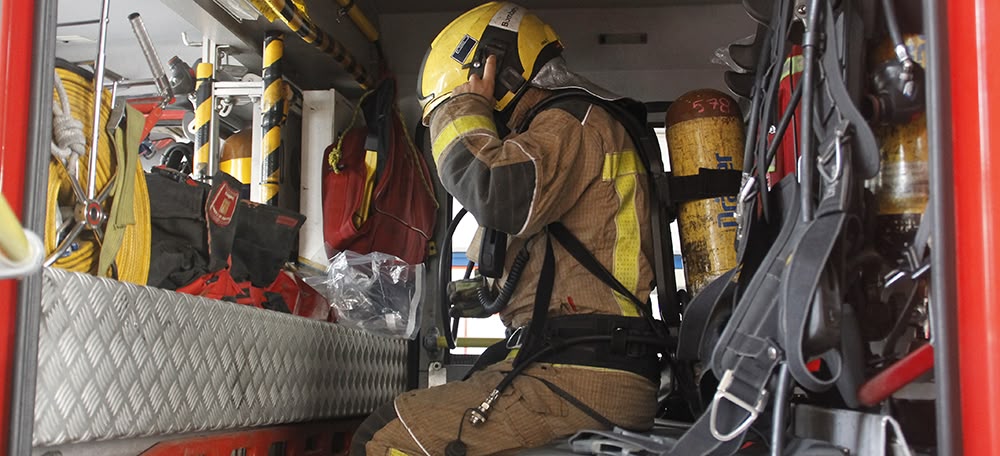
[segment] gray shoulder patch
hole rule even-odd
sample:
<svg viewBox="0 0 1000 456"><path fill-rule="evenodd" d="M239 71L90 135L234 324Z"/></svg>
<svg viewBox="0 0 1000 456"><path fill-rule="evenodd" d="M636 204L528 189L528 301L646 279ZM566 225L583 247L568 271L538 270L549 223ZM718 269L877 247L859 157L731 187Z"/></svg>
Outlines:
<svg viewBox="0 0 1000 456"><path fill-rule="evenodd" d="M551 105L550 109L559 109L568 113L578 120L579 122L583 123L593 103L584 100L571 98L569 99L557 101Z"/></svg>
<svg viewBox="0 0 1000 456"><path fill-rule="evenodd" d="M470 151L463 140L454 142L446 157L439 165L438 171L443 185L476 219L482 226L513 234L519 233L527 220L535 190L536 172L534 162L528 161L490 168Z"/></svg>

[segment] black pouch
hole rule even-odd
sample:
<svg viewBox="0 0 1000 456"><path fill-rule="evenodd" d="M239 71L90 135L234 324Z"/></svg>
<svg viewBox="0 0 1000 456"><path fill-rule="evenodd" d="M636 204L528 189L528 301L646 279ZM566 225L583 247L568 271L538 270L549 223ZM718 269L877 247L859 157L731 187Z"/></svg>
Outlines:
<svg viewBox="0 0 1000 456"><path fill-rule="evenodd" d="M154 168L146 177L150 200L151 226L151 259L148 285L168 289L176 289L187 284L208 272L208 247L205 226L204 206L209 187L173 170Z"/></svg>
<svg viewBox="0 0 1000 456"><path fill-rule="evenodd" d="M305 220L304 216L298 213L273 206L262 205L243 200L240 204L240 214L233 243L231 276L238 282L249 281L256 287L266 288L275 280L283 265L291 259L292 255L297 249L297 234Z"/></svg>
<svg viewBox="0 0 1000 456"><path fill-rule="evenodd" d="M207 225L209 272L214 272L225 268L229 263L229 258L232 251L240 217L240 194L243 184L236 179L223 172L217 172L213 177L213 183L204 207Z"/></svg>

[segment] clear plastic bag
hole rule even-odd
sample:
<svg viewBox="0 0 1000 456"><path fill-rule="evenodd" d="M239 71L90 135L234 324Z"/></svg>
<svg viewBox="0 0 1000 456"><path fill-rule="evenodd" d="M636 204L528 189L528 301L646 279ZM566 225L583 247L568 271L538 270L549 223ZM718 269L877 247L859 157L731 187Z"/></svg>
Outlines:
<svg viewBox="0 0 1000 456"><path fill-rule="evenodd" d="M368 254L359 254L352 251L343 251L333 257L326 276L305 278L306 282L327 298L337 315L339 323L354 327L374 334L388 337L414 339L419 328L418 304L422 296L423 264L411 265L392 255L376 252Z"/></svg>

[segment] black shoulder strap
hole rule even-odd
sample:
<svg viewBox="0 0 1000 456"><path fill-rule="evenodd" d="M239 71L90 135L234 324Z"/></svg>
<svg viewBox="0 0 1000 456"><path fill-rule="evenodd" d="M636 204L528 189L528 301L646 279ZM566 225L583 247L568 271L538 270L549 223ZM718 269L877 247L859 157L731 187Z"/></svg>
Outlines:
<svg viewBox="0 0 1000 456"><path fill-rule="evenodd" d="M554 107L558 103L573 99L582 99L602 108L618 121L625 129L636 148L646 170L651 190L655 190L668 185L668 177L663 169L658 142L652 130L637 115L642 112L641 108L626 109L621 103L604 100L586 92L577 90L561 91L540 102L530 110L518 127L517 132L524 131L535 117L542 111ZM651 220L652 224L654 253L654 269L660 312L665 323L671 328L679 326L681 313L676 294L676 285L672 267L672 244L669 226L668 211L662 200L658 200L658 204L652 204ZM671 271L666 271L666 264L671 265Z"/></svg>
<svg viewBox="0 0 1000 456"><path fill-rule="evenodd" d="M368 132L364 146L366 150L377 152L377 162L375 176L375 182L379 181L387 164L392 142L392 121L393 107L395 103L396 87L394 79L388 78L379 83L372 95L363 101L362 108Z"/></svg>
<svg viewBox="0 0 1000 456"><path fill-rule="evenodd" d="M633 303L644 317L652 314L648 304L641 301L595 258L576 236L571 233L563 224L557 222L549 225L549 231L562 246L586 269L594 276L610 287L614 291L627 298Z"/></svg>

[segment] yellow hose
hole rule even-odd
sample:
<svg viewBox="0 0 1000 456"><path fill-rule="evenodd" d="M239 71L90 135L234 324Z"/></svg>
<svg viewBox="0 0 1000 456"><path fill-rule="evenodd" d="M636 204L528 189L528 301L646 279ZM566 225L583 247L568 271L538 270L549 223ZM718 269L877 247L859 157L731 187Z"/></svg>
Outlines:
<svg viewBox="0 0 1000 456"><path fill-rule="evenodd" d="M30 252L28 242L20 222L4 196L0 193L0 252L10 260L15 263L19 263L27 259Z"/></svg>
<svg viewBox="0 0 1000 456"><path fill-rule="evenodd" d="M137 163L133 209L137 223L127 227L121 248L115 257L119 280L144 285L148 278L150 262L150 239L151 235L149 197L142 165ZM71 214L76 202L69 173L62 162L54 158L50 161L45 231L43 239L47 255L55 251L58 244L58 233L61 207L70 209L64 213ZM70 104L72 116L83 123L84 137L90 138L93 95L91 80L72 71L59 68L55 71L65 87ZM99 250L96 240L90 231L85 231L75 240L76 248L56 261L54 265L59 268L104 276L108 275L108 271L96 271ZM109 185L115 166L107 132L104 127L111 111L111 97L109 91L104 91L98 147L97 188L99 192ZM87 189L88 159L86 155L80 158L79 180L82 187ZM103 203L106 213L110 210L112 197ZM57 91L54 95L59 102L59 95ZM138 153L130 150L125 153Z"/></svg>

